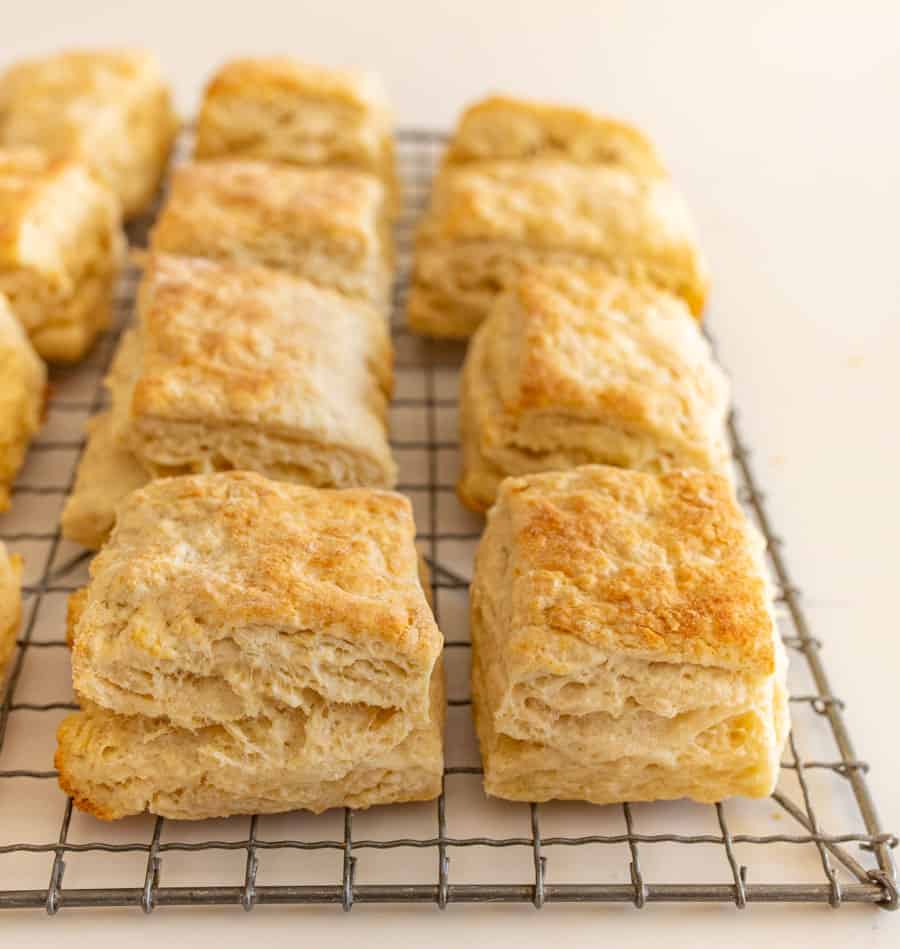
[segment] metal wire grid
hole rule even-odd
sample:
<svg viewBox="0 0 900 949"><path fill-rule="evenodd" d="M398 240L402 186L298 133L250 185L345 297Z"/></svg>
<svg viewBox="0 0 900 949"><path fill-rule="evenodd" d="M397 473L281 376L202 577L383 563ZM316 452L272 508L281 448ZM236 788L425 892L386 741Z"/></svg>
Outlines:
<svg viewBox="0 0 900 949"><path fill-rule="evenodd" d="M50 739L36 751L46 768L4 767L11 721L21 714L61 714L77 706L71 700L40 702L17 699L26 665L33 665L32 679L42 676L53 654L66 653L61 618L52 616L51 597L76 590L87 558L60 538L57 510L46 529L34 529L29 503L60 507L71 486L83 440L70 434L104 403L101 379L132 307L137 276L132 270L125 276L118 301L119 320L79 370L54 373L48 423L15 490L16 506L0 523L0 537L39 567L25 584L26 618L0 709L0 864L33 855L53 856L46 885L28 889L2 889L6 877L0 872L0 908L44 908L52 915L65 906L138 906L148 913L159 906L229 904L250 910L259 904L337 903L347 912L356 903L469 903L630 902L640 908L651 902L780 902L869 903L896 910L898 892L891 851L897 839L882 830L866 781L867 764L858 758L843 719L843 703L834 695L822 663L820 642L811 634L758 487L734 415L729 424L742 499L766 536L792 668L805 665L811 687L792 694L795 723L782 767L793 794L779 787L772 799L803 833L759 833L773 816L760 802L731 802L708 807L663 804L563 810L567 834L545 834L540 821L555 805L529 805L524 835L492 836L498 817L526 806L473 800L458 808L457 778L481 785L478 763L447 764L443 792L436 804L376 809L356 818L374 824L374 836L354 838L354 812L346 809L336 830L333 816L288 815L312 831L269 838L261 834L258 816L233 839L206 839L210 829L235 828L244 817L192 826L153 818L138 819L144 835L130 834L135 822L121 822L117 841L102 840L111 826L86 818L89 840L72 841L73 802L53 791L53 811L62 815L56 840L5 842L4 813L19 827L32 782L55 785ZM446 636L447 657L467 655L470 647L457 604L442 602L446 596L465 599L472 549L480 533L477 522L457 509L449 472L455 452L456 375L462 350L421 340L409 334L401 322L406 280L400 277L395 299L398 394L392 408L418 418L422 437L393 441L401 469L401 488L412 497L421 529L418 539L431 566L434 607ZM414 222L425 200L443 135L408 129L398 136L400 162L408 189L406 211L398 232L402 276L406 273ZM143 875L129 886L65 886L66 859L86 854L103 857L132 854L142 861ZM216 885L211 876L189 886L163 883L165 860L196 853L244 854L242 881ZM391 851L405 853L400 883L360 883L356 861ZM852 792L850 832L827 833L820 813L842 789ZM813 855L820 879L780 880L776 871L786 852ZM566 853L591 848L587 880L552 882ZM339 858L339 870L325 882L303 882L303 869L318 850ZM685 872L687 854L706 845L720 855L702 868L702 879L721 878L721 883L694 882ZM838 754L806 759L800 749L801 724L803 741L830 735ZM414 836L382 837L381 827L399 822L408 831L420 822L426 806L434 829ZM515 870L511 882L499 881L498 860L509 851L526 855L526 871ZM288 882L261 884L260 869L280 855ZM478 834L451 836L448 812L477 821ZM668 821L683 829L701 813L715 832L675 833ZM64 481L48 479L47 460L66 452ZM641 868L661 845L670 848L660 870L650 875ZM663 833L640 832L638 824L657 814L667 823ZM472 881L455 878L463 855L474 852ZM450 694L450 714L461 708L469 735L468 697ZM433 854L433 871L411 869L412 855ZM198 840L165 838L174 826L184 839L190 826L201 828ZM139 245L147 231L147 219L132 227L131 239ZM602 833L614 813L623 821L620 832ZM762 856L750 868L738 858L749 849ZM405 454L424 455L424 466L403 463ZM743 831L730 827L737 806ZM448 760L454 759L452 731L448 738ZM313 829L332 826L330 837ZM608 856L620 850L628 862Z"/></svg>

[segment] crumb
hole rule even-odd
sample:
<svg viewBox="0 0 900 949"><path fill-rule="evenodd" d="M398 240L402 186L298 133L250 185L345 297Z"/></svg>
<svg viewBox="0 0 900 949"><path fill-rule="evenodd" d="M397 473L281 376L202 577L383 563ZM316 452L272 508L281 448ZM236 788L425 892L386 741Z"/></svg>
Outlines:
<svg viewBox="0 0 900 949"><path fill-rule="evenodd" d="M847 366L851 368L859 368L863 366L864 360L862 356L858 355L854 355L847 358Z"/></svg>
<svg viewBox="0 0 900 949"><path fill-rule="evenodd" d="M771 463L774 467L779 468L783 467L786 461L786 459L784 455L779 454L771 456Z"/></svg>

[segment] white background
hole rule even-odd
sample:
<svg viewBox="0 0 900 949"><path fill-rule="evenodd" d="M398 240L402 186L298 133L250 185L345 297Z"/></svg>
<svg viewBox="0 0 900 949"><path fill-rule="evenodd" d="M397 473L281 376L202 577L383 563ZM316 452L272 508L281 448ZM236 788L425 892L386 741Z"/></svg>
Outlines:
<svg viewBox="0 0 900 949"><path fill-rule="evenodd" d="M824 639L835 691L848 702L848 719L861 756L873 762L871 783L886 826L900 830L900 759L897 734L900 634L895 603L900 579L900 442L895 421L900 403L900 42L900 4L866 2L682 3L460 0L451 3L267 0L130 2L6 2L0 35L0 57L6 60L63 46L126 43L150 46L160 53L185 113L193 111L203 80L221 59L240 53L284 52L325 63L365 65L385 74L401 123L446 127L465 102L491 89L568 100L631 119L651 132L694 208L713 272L712 319L764 486L817 636ZM447 910L359 907L347 918L335 910L159 911L148 920L133 912L4 915L0 921L3 944L106 946L181 943L216 946L327 940L328 945L514 944L747 945L896 946L900 940L900 917L864 908L750 908L738 916L731 907L548 907L539 915L526 907L459 907Z"/></svg>

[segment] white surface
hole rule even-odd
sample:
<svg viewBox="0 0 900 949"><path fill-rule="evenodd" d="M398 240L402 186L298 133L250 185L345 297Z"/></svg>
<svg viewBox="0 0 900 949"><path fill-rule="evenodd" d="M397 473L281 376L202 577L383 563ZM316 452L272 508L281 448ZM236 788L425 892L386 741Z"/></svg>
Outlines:
<svg viewBox="0 0 900 949"><path fill-rule="evenodd" d="M900 124L896 119L900 66L896 43L900 10L890 3L654 3L498 2L455 0L453 4L254 1L240 4L158 1L150 5L82 0L77 4L28 2L3 22L3 59L72 44L141 43L158 50L177 86L182 107L191 111L203 79L218 61L237 52L285 51L324 62L365 64L386 75L402 124L448 125L463 103L490 88L570 100L634 119L654 136L695 209L715 280L712 315L724 359L731 370L747 436L797 581L804 589L815 634L824 639L835 692L848 702L848 719L861 756L872 762L871 784L887 827L900 829L900 760L895 749L900 643L892 610L898 565L900 450L893 419L900 401L900 295L896 227L900 214ZM893 946L900 938L900 917L862 908L773 908L687 907L548 907L538 915L524 907L455 907L447 910L359 907L347 918L332 908L210 912L163 910L147 921L133 912L64 912L52 922L32 913L2 916L3 942L27 937L30 945L148 945L162 940L223 947L252 942L327 939L329 945L449 945L463 940L537 946L557 939L575 945L628 940L630 945L791 944Z"/></svg>

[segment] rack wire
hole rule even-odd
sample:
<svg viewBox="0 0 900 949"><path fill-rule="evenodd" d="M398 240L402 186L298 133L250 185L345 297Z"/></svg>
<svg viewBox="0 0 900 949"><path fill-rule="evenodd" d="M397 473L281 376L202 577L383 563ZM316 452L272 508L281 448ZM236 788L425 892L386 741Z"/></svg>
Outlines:
<svg viewBox="0 0 900 949"><path fill-rule="evenodd" d="M401 317L414 221L423 205L444 138L437 132L406 130L398 135L399 158L407 190L406 210L397 230L401 264L392 326L397 355L397 397L393 403L393 448L400 463L401 489L411 496L421 530L417 539L431 566L434 607L445 635L450 697L444 791L436 803L310 815L304 813L188 823L146 817L105 824L77 812L56 785L53 761L55 725L74 705L63 626L64 597L83 583L88 555L61 539L57 520L83 447L82 424L104 401L101 379L132 309L137 274L125 274L118 298L118 321L80 368L54 372L47 423L16 486L13 511L0 520L0 539L26 556L25 619L0 708L0 909L44 908L51 915L63 908L129 906L150 912L161 906L187 905L336 904L348 911L357 903L481 903L629 902L640 908L654 902L785 903L865 903L896 910L898 891L892 853L898 838L882 829L866 780L867 764L858 757L822 661L822 643L812 635L759 488L734 414L729 427L742 500L766 536L784 640L791 653L793 726L777 790L767 802L731 801L708 807L681 802L601 808L575 804L521 805L485 799L469 711L466 593L480 522L457 505L452 487L457 459L456 388L462 349L419 339L406 331ZM140 246L153 214L131 227L130 239Z"/></svg>

